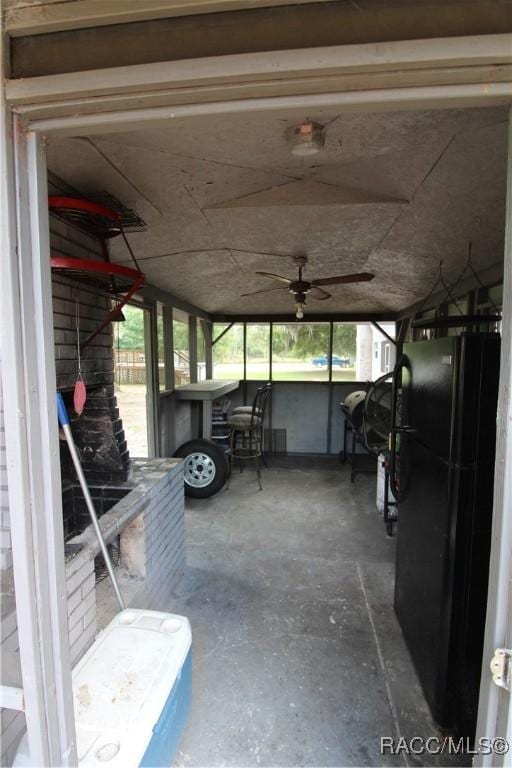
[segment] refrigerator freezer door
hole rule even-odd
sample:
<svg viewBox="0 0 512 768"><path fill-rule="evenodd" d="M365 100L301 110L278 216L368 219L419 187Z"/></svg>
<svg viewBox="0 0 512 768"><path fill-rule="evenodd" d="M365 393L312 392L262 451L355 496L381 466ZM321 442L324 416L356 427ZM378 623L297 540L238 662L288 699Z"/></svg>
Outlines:
<svg viewBox="0 0 512 768"><path fill-rule="evenodd" d="M426 341L404 344L404 353L409 363L403 370L403 424L414 428L416 439L441 457L449 459L451 439L451 428L455 373L457 369L458 351L458 339L453 336L432 341Z"/></svg>

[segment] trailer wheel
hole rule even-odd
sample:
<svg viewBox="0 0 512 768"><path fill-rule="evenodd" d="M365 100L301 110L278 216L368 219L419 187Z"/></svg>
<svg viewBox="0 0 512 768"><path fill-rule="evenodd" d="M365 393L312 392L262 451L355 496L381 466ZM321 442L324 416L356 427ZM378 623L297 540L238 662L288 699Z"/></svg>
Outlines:
<svg viewBox="0 0 512 768"><path fill-rule="evenodd" d="M187 496L198 498L207 498L218 492L223 486L227 478L228 472L228 464L224 450L212 441L200 439L193 439L180 446L173 456L182 458L184 462L184 472L185 492Z"/></svg>

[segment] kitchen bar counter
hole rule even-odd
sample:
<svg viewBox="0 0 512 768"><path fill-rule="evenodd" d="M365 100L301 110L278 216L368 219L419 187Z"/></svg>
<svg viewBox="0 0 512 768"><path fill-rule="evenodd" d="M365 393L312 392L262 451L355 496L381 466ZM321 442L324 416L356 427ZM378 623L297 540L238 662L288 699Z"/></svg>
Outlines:
<svg viewBox="0 0 512 768"><path fill-rule="evenodd" d="M202 437L205 439L211 439L212 421L212 405L213 401L222 398L239 387L239 380L222 380L209 379L195 383L191 383L179 386L174 391L175 398L181 400L200 401L202 404Z"/></svg>

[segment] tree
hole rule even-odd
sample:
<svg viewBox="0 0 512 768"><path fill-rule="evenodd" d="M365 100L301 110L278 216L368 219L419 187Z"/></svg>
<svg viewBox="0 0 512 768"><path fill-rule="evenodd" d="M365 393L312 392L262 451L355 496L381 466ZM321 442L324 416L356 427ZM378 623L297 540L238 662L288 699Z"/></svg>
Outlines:
<svg viewBox="0 0 512 768"><path fill-rule="evenodd" d="M144 309L130 305L126 305L123 309L123 313L125 321L117 323L114 332L114 340L115 345L119 344L119 349L144 349Z"/></svg>
<svg viewBox="0 0 512 768"><path fill-rule="evenodd" d="M302 323L273 324L273 356L303 359L328 353L329 344L329 323ZM126 320L118 324L114 336L117 344L117 333L119 333L119 348L124 349L144 349L144 310L137 307L128 305L122 309ZM237 323L214 345L215 360L220 363L243 363L243 324ZM270 334L268 322L247 324L247 355L252 359L268 359ZM333 331L333 353L355 359L356 351L356 324L335 323ZM174 319L173 324L174 349L186 352L189 348L189 331L188 324ZM158 338L159 356L163 359L163 326L159 316L158 329ZM227 326L226 324L214 324L213 338L218 337ZM202 348L202 334L198 333L199 348Z"/></svg>
<svg viewBox="0 0 512 768"><path fill-rule="evenodd" d="M280 357L302 359L327 354L329 346L329 325L325 323L303 323L273 324L273 335L272 352L276 359ZM214 355L217 363L243 363L243 324L237 323L214 345ZM268 359L269 351L269 323L247 324L247 356L252 359ZM333 340L333 353L354 359L356 352L356 326L336 323L334 327ZM215 324L213 338L218 337L227 326L226 324Z"/></svg>

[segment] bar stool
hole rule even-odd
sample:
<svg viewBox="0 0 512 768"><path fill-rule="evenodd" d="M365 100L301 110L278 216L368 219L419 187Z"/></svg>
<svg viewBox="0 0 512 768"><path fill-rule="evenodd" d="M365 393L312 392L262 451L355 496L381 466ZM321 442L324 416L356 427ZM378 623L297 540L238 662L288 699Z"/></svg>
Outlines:
<svg viewBox="0 0 512 768"><path fill-rule="evenodd" d="M260 467L259 460L263 453L264 421L267 402L271 392L271 384L267 383L257 390L252 406L241 406L235 409L227 421L230 428L230 465L232 469L234 460L238 459L240 463L240 472L244 471L242 461L254 459L256 463L256 471L260 490L262 490Z"/></svg>
<svg viewBox="0 0 512 768"><path fill-rule="evenodd" d="M232 415L247 414L251 414L253 410L254 404L253 400L253 404L247 405L241 405L236 407L232 409ZM271 384L269 381L265 386L271 389ZM260 415L258 412L258 407L257 405L256 415ZM259 392L259 388L258 390L257 394Z"/></svg>

